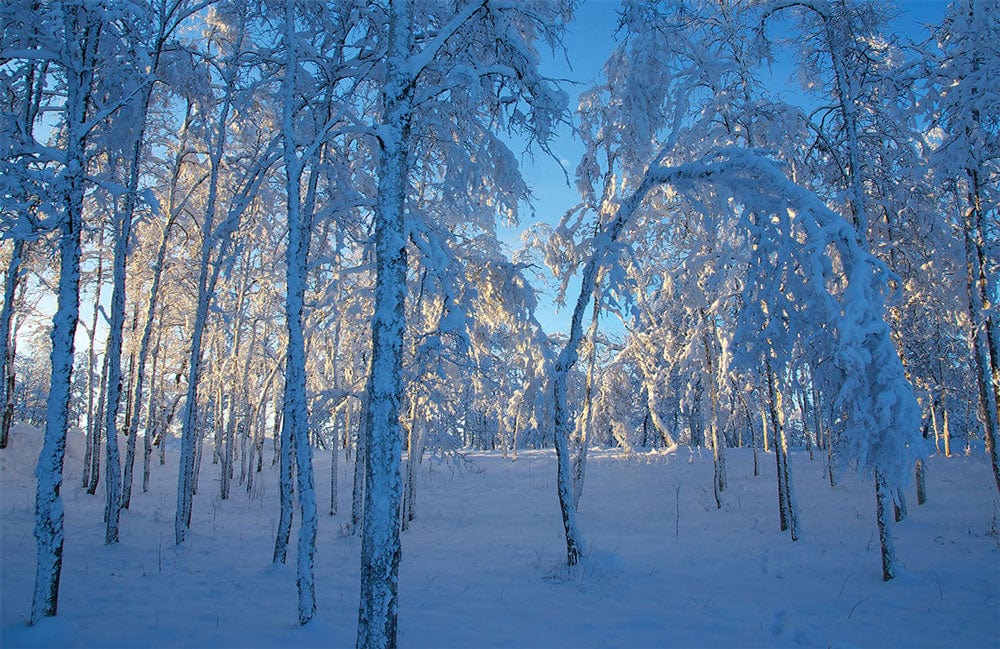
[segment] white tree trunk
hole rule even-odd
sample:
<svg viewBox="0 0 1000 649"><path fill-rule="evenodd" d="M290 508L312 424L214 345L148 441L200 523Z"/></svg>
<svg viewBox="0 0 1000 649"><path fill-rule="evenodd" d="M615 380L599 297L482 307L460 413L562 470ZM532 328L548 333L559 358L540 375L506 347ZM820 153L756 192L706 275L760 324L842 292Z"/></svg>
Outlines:
<svg viewBox="0 0 1000 649"><path fill-rule="evenodd" d="M118 543L119 538L118 524L121 506L121 466L119 456L117 422L122 390L123 377L121 365L122 343L125 314L125 279L128 243L131 234L132 208L128 207L121 213L116 215L113 264L113 285L107 349L108 365L107 393L105 411L106 471L105 483L106 493L105 519L106 525L106 544ZM138 162L134 161L137 175Z"/></svg>
<svg viewBox="0 0 1000 649"><path fill-rule="evenodd" d="M100 225L98 233L98 254L93 308L90 321L90 326L87 330L88 336L87 412L86 416L87 428L82 487L92 494L96 491L97 479L96 475L99 471L100 447L99 443L100 429L100 408L95 409L94 405L95 393L103 394L104 372L106 365L102 363L100 375L96 370L97 362L96 346L98 317L100 313L101 290L103 283L103 246L104 228Z"/></svg>
<svg viewBox="0 0 1000 649"><path fill-rule="evenodd" d="M361 590L356 644L359 649L378 649L396 647L398 586L398 571L401 551L398 519L401 496L400 460L401 444L399 409L402 392L402 364L407 260L403 213L408 184L407 150L413 106L412 82L405 65L411 48L412 28L411 3L407 0L390 3L389 34L386 80L383 92L383 123L380 129L381 143L380 169L375 212L376 277L374 315L372 327L372 361L365 415L366 456L361 558Z"/></svg>
<svg viewBox="0 0 1000 649"><path fill-rule="evenodd" d="M307 216L301 209L300 185L302 173L302 163L296 151L294 124L296 67L295 0L285 0L285 45L288 58L282 85L282 130L286 176L288 233L286 252L286 315L287 345L284 399L282 469L287 455L294 453L301 518L297 550L298 619L300 624L307 624L315 614L314 561L317 520L317 510L312 467L312 451L309 443L305 364L305 344L303 328L303 312L310 230ZM283 471L282 481L291 477Z"/></svg>
<svg viewBox="0 0 1000 649"><path fill-rule="evenodd" d="M587 371L583 411L581 413L579 423L579 443L577 453L573 458L572 463L573 505L574 509L578 509L584 483L589 443L589 435L592 418L592 396L596 358L596 344L599 322L599 300L595 294L593 305L592 320L589 335L591 347Z"/></svg>
<svg viewBox="0 0 1000 649"><path fill-rule="evenodd" d="M89 21L82 8L66 3L63 15L67 92L65 108L65 165L60 178L61 199L64 212L59 228L60 277L56 312L53 318L51 333L51 374L47 406L45 435L35 472L36 482L35 511L36 571L30 620L32 624L56 614L64 543L63 504L60 496L67 432L74 352L74 339L79 310L79 293L83 196L86 172L85 139L86 108L92 69L84 63L88 43L80 34L88 32L80 22Z"/></svg>

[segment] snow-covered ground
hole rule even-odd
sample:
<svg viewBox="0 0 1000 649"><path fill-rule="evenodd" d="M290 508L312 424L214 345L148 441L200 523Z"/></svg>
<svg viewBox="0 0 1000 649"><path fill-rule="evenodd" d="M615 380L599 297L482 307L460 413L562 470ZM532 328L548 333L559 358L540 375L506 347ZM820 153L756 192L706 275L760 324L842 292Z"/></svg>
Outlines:
<svg viewBox="0 0 1000 649"><path fill-rule="evenodd" d="M778 531L773 456L762 456L762 476L753 477L750 452L729 451L729 486L722 511L714 509L711 454L685 450L625 458L614 452L592 452L579 518L591 548L577 570L559 567L564 549L554 486L554 455L551 451L521 452L516 463L495 454L468 453L462 461L428 463L421 469L416 520L404 535L400 583L399 640L402 647L597 647L722 646L997 647L1000 643L1000 505L985 457L929 458L927 505L909 499L910 518L895 527L896 545L905 572L894 582L882 583L871 484L847 474L835 490L824 481L821 461L796 452L792 459L803 533L797 543ZM250 497L237 488L229 501L218 500L217 466L203 464L191 535L180 549L173 542L177 455L168 454L166 467L155 464L150 493L134 493L131 511L123 512L120 545L103 545L103 487L92 497L79 488L83 444L71 439L63 489L67 529L58 618L27 628L34 573L33 468L41 434L19 426L0 458L1 646L182 647L353 646L357 613L360 539L341 535L345 514L320 519L317 560L318 619L304 629L296 626L294 563L275 571L270 565L277 514L277 487L269 466ZM329 456L318 454L316 461L321 510L327 505ZM349 510L349 466L340 464L341 511Z"/></svg>

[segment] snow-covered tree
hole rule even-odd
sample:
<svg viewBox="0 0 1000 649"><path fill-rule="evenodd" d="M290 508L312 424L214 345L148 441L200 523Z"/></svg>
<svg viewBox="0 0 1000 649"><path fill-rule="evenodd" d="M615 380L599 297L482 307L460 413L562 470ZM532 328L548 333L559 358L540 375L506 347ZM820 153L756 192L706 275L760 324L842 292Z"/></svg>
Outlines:
<svg viewBox="0 0 1000 649"><path fill-rule="evenodd" d="M576 361L583 315L601 271L611 286L624 285L615 275L627 241L648 234L639 227L643 213L665 216L689 211L719 230L730 232L729 255L722 268L743 271L752 282L742 284L740 327L726 346L753 350L756 367L771 366L768 377L782 376L796 346L832 357L819 381L836 389L835 406L842 413L844 453L875 473L881 506L905 477L902 468L917 455L912 438L918 426L916 404L882 319L884 268L871 257L863 236L812 193L790 179L755 147L776 145L778 155L795 151L795 141L771 135L801 128L802 119L777 121L796 112L761 100L745 74L746 50L721 48L709 21L700 22L697 3L627 3L622 13L625 36L606 67L608 83L583 96L584 133L594 133L578 170L583 207L568 214L550 248L551 261L571 270L582 266L581 291L573 313L570 336L556 369L556 441L568 435L564 389L558 381ZM890 537L883 533L885 574L889 579L894 563ZM595 232L577 247L565 243L571 235ZM570 564L578 542L566 524ZM792 505L788 480L783 501ZM581 217L594 214L592 223Z"/></svg>
<svg viewBox="0 0 1000 649"><path fill-rule="evenodd" d="M388 34L381 117L376 131L381 149L374 221L376 274L371 373L364 420L367 451L358 646L395 647L397 582L400 549L397 519L401 495L399 461L401 448L399 424L404 321L407 221L405 203L414 162L411 134L428 131L433 124L484 124L487 143L500 152L506 150L488 135L492 120L500 119L544 142L552 132L566 100L537 73L538 56L534 49L536 39L553 39L569 8L554 1L528 6L475 1L453 7L403 2L388 3Z"/></svg>
<svg viewBox="0 0 1000 649"><path fill-rule="evenodd" d="M74 338L79 309L79 285L83 204L87 167L87 140L91 126L90 97L93 88L102 19L100 8L87 6L82 3L66 2L61 7L22 5L19 18L26 24L39 25L39 33L53 36L51 41L39 39L26 43L27 50L43 61L48 57L65 97L59 117L62 145L55 157L60 166L53 193L58 197L58 216L54 216L58 232L60 269L57 305L50 336L52 345L50 356L51 374L43 446L36 469L35 530L37 561L31 620L36 622L57 612L64 539L62 499L60 493L67 432L69 425L69 405L73 363Z"/></svg>
<svg viewBox="0 0 1000 649"><path fill-rule="evenodd" d="M995 314L1000 292L1000 246L1000 212L997 188L1000 184L1000 81L997 72L1000 62L996 44L1000 38L1000 5L994 0L957 0L949 5L945 18L934 34L937 48L928 63L928 90L923 100L926 113L933 128L931 161L936 182L952 195L964 254L969 321L967 327L974 367L986 448L990 456L998 491L1000 487L1000 466L996 447L1000 427L1000 324Z"/></svg>

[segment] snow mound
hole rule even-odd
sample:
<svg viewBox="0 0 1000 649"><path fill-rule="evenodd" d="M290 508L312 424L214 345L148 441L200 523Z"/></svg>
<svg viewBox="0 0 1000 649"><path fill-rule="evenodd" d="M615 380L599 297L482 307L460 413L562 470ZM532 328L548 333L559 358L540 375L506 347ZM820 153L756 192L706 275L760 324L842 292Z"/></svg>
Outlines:
<svg viewBox="0 0 1000 649"><path fill-rule="evenodd" d="M0 469L4 474L4 482L8 484L17 484L21 485L34 484L34 471L43 444L44 430L25 423L16 423L11 428L7 447L0 451ZM82 430L75 427L68 431L64 467L64 476L66 476L66 466L72 469L74 475L79 471L84 459L86 439Z"/></svg>

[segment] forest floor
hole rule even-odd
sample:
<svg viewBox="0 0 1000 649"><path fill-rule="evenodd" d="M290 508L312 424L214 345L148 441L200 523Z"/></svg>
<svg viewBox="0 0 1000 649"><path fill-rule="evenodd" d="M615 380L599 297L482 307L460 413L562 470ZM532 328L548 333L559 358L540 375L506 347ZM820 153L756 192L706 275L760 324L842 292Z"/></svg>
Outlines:
<svg viewBox="0 0 1000 649"><path fill-rule="evenodd" d="M617 451L592 451L578 518L589 547L580 565L570 571L561 565L564 547L555 489L554 452L522 450L515 463L497 453L467 453L460 459L426 460L419 473L416 519L404 536L400 578L399 645L405 647L1000 647L1000 504L987 460L982 456L928 459L928 502L920 507L909 497L909 518L893 528L903 573L893 582L882 583L872 484L846 472L837 488L828 487L820 458L794 452L792 462L803 535L796 543L778 530L774 456L761 454L761 475L756 477L748 450L728 451L729 486L719 511L711 491L712 454L685 449L624 457ZM41 433L18 426L0 462L0 647L348 647L354 645L359 587L359 538L341 533L349 514L350 465L340 462L340 515L327 516L330 456L320 452L315 459L321 504L316 573L318 616L308 627L297 627L293 537L288 566L270 567L279 504L274 470L267 465L251 494L235 486L229 501L218 497L218 467L204 461L189 539L179 548L172 542L178 458L168 451L166 467L154 462L150 492L134 492L131 511L123 512L120 544L104 546L103 485L93 497L81 489L82 441L70 439L64 486L66 537L58 617L27 627L34 576L33 469Z"/></svg>

